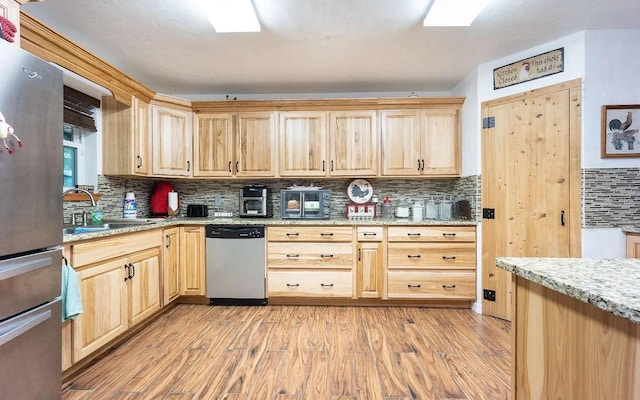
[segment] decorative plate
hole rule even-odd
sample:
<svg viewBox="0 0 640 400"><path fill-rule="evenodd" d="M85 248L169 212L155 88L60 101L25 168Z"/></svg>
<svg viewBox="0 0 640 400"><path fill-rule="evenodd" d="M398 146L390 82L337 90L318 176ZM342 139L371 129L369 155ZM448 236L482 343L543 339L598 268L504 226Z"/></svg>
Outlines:
<svg viewBox="0 0 640 400"><path fill-rule="evenodd" d="M347 194L350 200L355 203L360 204L366 203L370 201L373 196L373 187L367 180L363 179L354 179L349 185L347 189Z"/></svg>

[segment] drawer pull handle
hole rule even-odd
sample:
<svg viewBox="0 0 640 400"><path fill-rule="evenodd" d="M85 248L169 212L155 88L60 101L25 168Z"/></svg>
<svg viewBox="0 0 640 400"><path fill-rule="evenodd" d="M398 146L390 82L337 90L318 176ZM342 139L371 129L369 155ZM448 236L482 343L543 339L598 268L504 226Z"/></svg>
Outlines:
<svg viewBox="0 0 640 400"><path fill-rule="evenodd" d="M443 256L443 258L442 256L443 260L454 260L457 258L454 256Z"/></svg>
<svg viewBox="0 0 640 400"><path fill-rule="evenodd" d="M442 233L442 235L446 237L448 236L455 237L456 235L456 233Z"/></svg>
<svg viewBox="0 0 640 400"><path fill-rule="evenodd" d="M421 258L421 255L407 255L408 258Z"/></svg>
<svg viewBox="0 0 640 400"><path fill-rule="evenodd" d="M414 236L418 237L422 235L419 233L407 233L407 236Z"/></svg>
<svg viewBox="0 0 640 400"><path fill-rule="evenodd" d="M443 285L441 286L445 289L453 289L457 286L455 285Z"/></svg>
<svg viewBox="0 0 640 400"><path fill-rule="evenodd" d="M299 233L295 232L297 233L286 233L286 236L291 237L291 236L295 237L299 236Z"/></svg>
<svg viewBox="0 0 640 400"><path fill-rule="evenodd" d="M321 283L321 287L333 287L334 285L333 283L327 284Z"/></svg>
<svg viewBox="0 0 640 400"><path fill-rule="evenodd" d="M324 236L328 236L330 237L334 235L332 232L327 232L329 233L324 232L320 234L320 235L324 237Z"/></svg>
<svg viewBox="0 0 640 400"><path fill-rule="evenodd" d="M289 287L299 287L300 285L299 283L291 284L292 283L287 283L286 286Z"/></svg>
<svg viewBox="0 0 640 400"><path fill-rule="evenodd" d="M299 258L299 254L287 254L286 257L289 258Z"/></svg>
<svg viewBox="0 0 640 400"><path fill-rule="evenodd" d="M365 236L373 236L373 237L377 236L377 233L373 232L365 232L364 231L363 236L367 237Z"/></svg>
<svg viewBox="0 0 640 400"><path fill-rule="evenodd" d="M320 257L323 258L332 258L335 256L332 254L321 254Z"/></svg>
<svg viewBox="0 0 640 400"><path fill-rule="evenodd" d="M420 288L421 286L420 284L414 285L410 284L406 285L409 287L407 288Z"/></svg>

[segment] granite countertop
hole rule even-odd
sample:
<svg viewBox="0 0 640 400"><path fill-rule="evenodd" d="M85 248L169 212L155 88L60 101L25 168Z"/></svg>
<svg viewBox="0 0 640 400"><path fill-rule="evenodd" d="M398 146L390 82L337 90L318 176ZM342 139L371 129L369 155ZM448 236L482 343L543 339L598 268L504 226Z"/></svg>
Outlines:
<svg viewBox="0 0 640 400"><path fill-rule="evenodd" d="M619 316L627 319L640 325L640 259L595 259L573 258L506 258L496 258L496 266L536 283Z"/></svg>
<svg viewBox="0 0 640 400"><path fill-rule="evenodd" d="M340 218L320 220L302 219L258 218L221 217L215 218L211 217L203 218L171 217L164 219L148 219L143 221L153 221L146 224L129 226L121 228L74 234L63 234L63 243L69 243L83 240L107 237L120 234L130 233L181 225L233 224L257 224L271 226L294 225L332 225L355 226L391 226L395 225L412 226L429 226L433 225L446 226L476 226L477 222L473 220L426 220L414 223L411 219L401 219L385 220L381 219L369 220L361 220ZM104 221L108 223L109 219Z"/></svg>
<svg viewBox="0 0 640 400"><path fill-rule="evenodd" d="M622 232L626 233L635 234L640 234L640 226L622 226L620 227L622 231Z"/></svg>

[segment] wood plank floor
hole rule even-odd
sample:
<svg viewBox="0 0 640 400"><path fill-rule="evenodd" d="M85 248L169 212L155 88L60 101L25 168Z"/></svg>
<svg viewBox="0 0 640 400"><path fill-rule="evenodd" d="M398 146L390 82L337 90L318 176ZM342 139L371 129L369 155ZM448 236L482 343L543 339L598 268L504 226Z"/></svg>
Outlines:
<svg viewBox="0 0 640 400"><path fill-rule="evenodd" d="M321 307L313 306L216 307L201 305L178 305L129 340L83 371L63 390L63 399L170 399L317 400L484 399L508 399L510 395L510 323L477 314L469 310L391 307Z"/></svg>

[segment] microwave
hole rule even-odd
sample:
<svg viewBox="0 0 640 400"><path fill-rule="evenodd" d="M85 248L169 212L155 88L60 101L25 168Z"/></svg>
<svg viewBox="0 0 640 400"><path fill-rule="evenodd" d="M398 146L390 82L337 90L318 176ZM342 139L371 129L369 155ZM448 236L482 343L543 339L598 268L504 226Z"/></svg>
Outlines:
<svg viewBox="0 0 640 400"><path fill-rule="evenodd" d="M284 219L329 219L331 206L331 190L325 189L283 189L281 192L281 217Z"/></svg>

